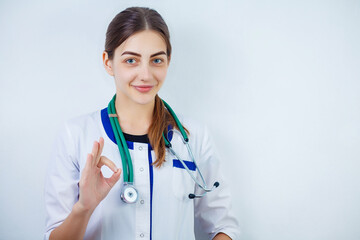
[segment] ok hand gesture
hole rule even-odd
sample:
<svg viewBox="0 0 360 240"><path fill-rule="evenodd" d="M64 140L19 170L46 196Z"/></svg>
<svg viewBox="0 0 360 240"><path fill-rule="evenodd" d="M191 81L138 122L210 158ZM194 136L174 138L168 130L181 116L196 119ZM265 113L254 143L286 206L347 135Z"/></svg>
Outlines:
<svg viewBox="0 0 360 240"><path fill-rule="evenodd" d="M107 195L111 189L119 179L121 174L121 169L118 169L114 163L110 160L104 156L101 156L104 144L104 140L101 136L99 142L95 141L93 146L92 153L87 156L86 164L81 176L79 184L79 200L78 204L85 210L93 211L96 207ZM101 171L101 167L104 165L108 167L115 173L109 178L105 178Z"/></svg>

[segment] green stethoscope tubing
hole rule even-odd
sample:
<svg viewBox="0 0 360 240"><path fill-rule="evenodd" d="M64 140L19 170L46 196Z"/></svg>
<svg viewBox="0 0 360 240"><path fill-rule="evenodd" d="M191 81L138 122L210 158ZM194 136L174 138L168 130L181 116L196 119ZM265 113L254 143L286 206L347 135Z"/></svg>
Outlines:
<svg viewBox="0 0 360 240"><path fill-rule="evenodd" d="M115 107L116 93L108 105L108 114L121 157L123 169L124 181L125 184L133 184L133 168L130 154L128 149L127 144L119 123L117 120L118 116ZM202 181L201 185L191 172L185 163L172 148L172 146L165 136L163 131L163 138L165 142L165 145L176 158L181 162L183 166L197 185L201 188L206 192L211 192L215 188L219 186L219 182L215 182L212 188L207 188L205 180L199 168L198 167L190 147L189 144L189 139L183 127L172 108L163 100L162 100L165 106L175 121L178 128L182 136L183 141L186 146L188 151L195 166L198 171ZM204 194L200 195L190 194L188 198L202 197Z"/></svg>
<svg viewBox="0 0 360 240"><path fill-rule="evenodd" d="M133 168L131 159L130 155L125 138L122 131L119 123L116 118L112 117L109 117L110 121L114 134L120 154L121 155L123 170L124 182L134 183L133 182ZM116 115L115 103L116 95L116 93L108 105L108 113L109 115L114 114Z"/></svg>
<svg viewBox="0 0 360 240"><path fill-rule="evenodd" d="M118 117L109 117L110 121L114 134L121 157L123 169L124 178L124 182L133 183L133 168L131 159L130 155L125 138L122 131L119 123L116 118ZM183 127L172 108L163 100L162 100L165 106L170 113L174 119L182 135L185 142L188 142L189 139ZM108 105L108 112L109 116L113 115L117 116L115 105L116 93L111 100ZM171 143L167 139L163 132L163 138L167 147L171 147Z"/></svg>

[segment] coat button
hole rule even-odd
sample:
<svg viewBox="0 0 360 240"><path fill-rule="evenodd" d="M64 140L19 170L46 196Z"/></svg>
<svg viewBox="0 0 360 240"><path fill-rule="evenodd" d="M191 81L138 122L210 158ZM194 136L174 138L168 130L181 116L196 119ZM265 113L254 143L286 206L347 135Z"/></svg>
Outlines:
<svg viewBox="0 0 360 240"><path fill-rule="evenodd" d="M144 236L143 232L142 234L141 232L140 237L143 238Z"/></svg>
<svg viewBox="0 0 360 240"><path fill-rule="evenodd" d="M138 149L141 151L142 151L143 147L141 146L140 145Z"/></svg>
<svg viewBox="0 0 360 240"><path fill-rule="evenodd" d="M142 172L143 170L144 172L144 168L142 166L139 170Z"/></svg>
<svg viewBox="0 0 360 240"><path fill-rule="evenodd" d="M140 203L143 204L144 204L144 200L141 200Z"/></svg>

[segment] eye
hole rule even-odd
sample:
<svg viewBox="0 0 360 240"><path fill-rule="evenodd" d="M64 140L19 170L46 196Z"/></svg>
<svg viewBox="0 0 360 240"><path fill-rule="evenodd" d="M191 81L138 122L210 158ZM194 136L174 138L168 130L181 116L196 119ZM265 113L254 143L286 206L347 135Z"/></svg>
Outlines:
<svg viewBox="0 0 360 240"><path fill-rule="evenodd" d="M131 64L137 63L136 62L136 60L132 58L129 59L128 60L127 58L126 63Z"/></svg>
<svg viewBox="0 0 360 240"><path fill-rule="evenodd" d="M158 58L156 59L155 59L152 61L156 64L159 64L163 62L163 60Z"/></svg>

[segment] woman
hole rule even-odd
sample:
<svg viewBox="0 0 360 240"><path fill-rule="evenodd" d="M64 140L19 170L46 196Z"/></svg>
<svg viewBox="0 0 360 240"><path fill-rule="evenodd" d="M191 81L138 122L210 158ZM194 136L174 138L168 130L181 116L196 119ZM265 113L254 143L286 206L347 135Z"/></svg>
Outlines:
<svg viewBox="0 0 360 240"><path fill-rule="evenodd" d="M171 114L170 109L157 95L165 79L171 56L171 48L168 29L162 18L155 10L135 7L124 10L115 17L108 27L103 61L105 69L115 80L116 94L107 108L67 121L59 135L49 166L45 192L45 198L47 214L45 239L194 239L194 224L212 239L237 239L239 235L238 225L230 210L230 199L229 190L222 180L217 159L214 154L207 130L186 118L182 118L179 126ZM209 193L204 194L203 185L200 174L183 140L182 132L189 136L189 144L206 184L214 185ZM181 125L187 127L183 131ZM195 182L191 176L197 177Z"/></svg>

